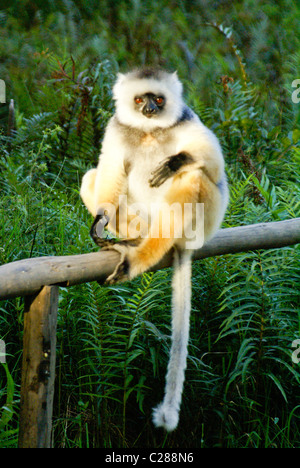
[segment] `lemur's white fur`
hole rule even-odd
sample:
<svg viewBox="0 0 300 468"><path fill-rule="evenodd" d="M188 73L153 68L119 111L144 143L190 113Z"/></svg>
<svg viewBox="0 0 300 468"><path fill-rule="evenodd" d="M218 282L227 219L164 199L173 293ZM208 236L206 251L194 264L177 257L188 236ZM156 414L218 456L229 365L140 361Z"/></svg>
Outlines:
<svg viewBox="0 0 300 468"><path fill-rule="evenodd" d="M113 95L116 102L116 110L107 127L104 138L98 167L87 172L83 178L81 189L81 196L89 211L95 216L105 209L110 221L108 228L121 237L128 237L129 214L117 227L114 223L123 208L120 195L125 195L129 207L139 203L145 208L146 216L141 207L139 215L134 218L140 225L142 237L138 245L134 246L123 243L110 247L122 253L120 263L107 281L113 282L130 279L155 265L170 249L174 248L174 271L172 283L172 343L167 375L164 400L154 411L153 419L156 426L163 427L169 431L177 427L186 365L191 297L191 263L192 251L187 249L187 238L183 235L180 239L176 234L180 219L174 215L174 221L169 238L164 238L161 232L161 223L164 218L165 207L177 203L204 204L204 242L212 237L219 228L224 215L228 200L228 191L221 148L216 137L184 103L182 96L182 86L176 74L163 71L142 72L138 70L124 75L120 74L113 89ZM165 99L165 105L161 112L151 118L147 118L134 105L134 97L145 94L162 95ZM171 156L181 157L186 154L190 157L189 161L161 182L154 184L155 178L160 176L160 169L168 167L168 162ZM184 215L184 223L194 223L194 214ZM150 238L153 231L160 233L157 239ZM154 203L158 206L156 210L150 211Z"/></svg>
<svg viewBox="0 0 300 468"><path fill-rule="evenodd" d="M157 427L163 427L170 432L177 427L184 380L184 372L186 367L187 349L189 337L190 310L191 308L191 257L192 251L186 250L181 253L175 251L173 268L174 268L172 283L172 343L166 379L165 395L164 399L153 412L153 421Z"/></svg>

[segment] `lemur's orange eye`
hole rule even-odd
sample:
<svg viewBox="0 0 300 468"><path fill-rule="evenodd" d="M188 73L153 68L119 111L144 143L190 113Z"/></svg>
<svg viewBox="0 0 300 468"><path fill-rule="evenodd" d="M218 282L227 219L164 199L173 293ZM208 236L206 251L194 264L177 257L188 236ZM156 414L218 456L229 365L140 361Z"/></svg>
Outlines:
<svg viewBox="0 0 300 468"><path fill-rule="evenodd" d="M164 102L164 98L160 96L155 99L155 100L158 105L162 104Z"/></svg>
<svg viewBox="0 0 300 468"><path fill-rule="evenodd" d="M140 97L135 97L134 101L135 101L136 104L141 104L143 101L144 100Z"/></svg>

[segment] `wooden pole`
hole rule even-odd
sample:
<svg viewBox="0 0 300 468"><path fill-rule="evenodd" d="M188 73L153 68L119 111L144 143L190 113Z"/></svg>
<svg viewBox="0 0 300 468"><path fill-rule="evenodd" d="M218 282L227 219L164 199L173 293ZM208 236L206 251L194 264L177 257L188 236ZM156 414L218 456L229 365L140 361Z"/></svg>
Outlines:
<svg viewBox="0 0 300 468"><path fill-rule="evenodd" d="M21 402L19 436L19 448L50 448L51 444L52 415L54 391L56 344L56 333L58 298L58 286L44 286L40 293L33 296L28 296L25 301L23 352L21 387Z"/></svg>
<svg viewBox="0 0 300 468"><path fill-rule="evenodd" d="M55 285L69 286L94 281L103 282L114 270L119 260L119 253L111 251L100 251L86 254L55 257L44 257L21 260L0 266L0 299L24 296L36 293L45 285ZM232 228L222 229L208 242L200 249L194 252L194 260L210 257L253 250L278 248L296 244L300 242L300 218L297 218L278 222L263 223ZM152 269L154 271L161 268L172 266L173 255L170 251L163 260Z"/></svg>

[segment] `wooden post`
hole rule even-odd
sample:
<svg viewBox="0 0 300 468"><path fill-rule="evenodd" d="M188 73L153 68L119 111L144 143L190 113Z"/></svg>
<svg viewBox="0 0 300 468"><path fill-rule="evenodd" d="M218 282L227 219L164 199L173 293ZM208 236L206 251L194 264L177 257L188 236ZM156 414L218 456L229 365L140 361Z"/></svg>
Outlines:
<svg viewBox="0 0 300 468"><path fill-rule="evenodd" d="M21 401L19 435L19 448L49 448L51 444L52 417L54 390L56 347L56 334L58 299L58 286L46 286L36 295L27 297L25 301L23 352L21 387Z"/></svg>

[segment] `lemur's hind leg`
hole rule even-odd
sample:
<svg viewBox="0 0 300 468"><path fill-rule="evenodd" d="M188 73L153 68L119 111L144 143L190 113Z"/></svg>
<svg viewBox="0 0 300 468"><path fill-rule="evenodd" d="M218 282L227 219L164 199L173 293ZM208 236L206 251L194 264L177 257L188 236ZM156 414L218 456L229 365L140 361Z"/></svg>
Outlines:
<svg viewBox="0 0 300 468"><path fill-rule="evenodd" d="M190 172L187 172L176 175L170 188L161 204L160 210L152 222L150 227L148 236L140 242L137 247L128 247L128 250L124 257L125 266L120 263L108 280L110 284L131 279L147 270L158 263L171 248L173 247L174 243L185 246L184 227L186 223L185 208L184 204L190 204L194 205L197 200L201 175L198 170Z"/></svg>

